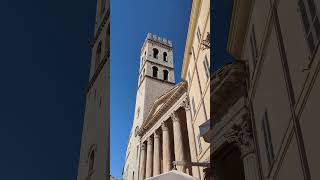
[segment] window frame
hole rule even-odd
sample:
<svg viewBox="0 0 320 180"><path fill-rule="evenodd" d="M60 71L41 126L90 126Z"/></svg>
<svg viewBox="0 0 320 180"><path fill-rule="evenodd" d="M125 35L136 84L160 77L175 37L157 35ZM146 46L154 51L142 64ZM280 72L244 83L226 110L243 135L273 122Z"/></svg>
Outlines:
<svg viewBox="0 0 320 180"><path fill-rule="evenodd" d="M266 155L268 163L268 168L270 168L273 163L275 159L274 148L272 141L271 133L270 128L269 120L267 111L266 109L263 115L262 122L262 130L264 141L264 145L266 149Z"/></svg>
<svg viewBox="0 0 320 180"><path fill-rule="evenodd" d="M297 2L298 6L298 10L300 14L302 26L303 26L304 36L305 39L307 44L310 55L310 58L315 53L320 43L320 22L318 9L315 7L317 6L314 1L315 0L298 0Z"/></svg>

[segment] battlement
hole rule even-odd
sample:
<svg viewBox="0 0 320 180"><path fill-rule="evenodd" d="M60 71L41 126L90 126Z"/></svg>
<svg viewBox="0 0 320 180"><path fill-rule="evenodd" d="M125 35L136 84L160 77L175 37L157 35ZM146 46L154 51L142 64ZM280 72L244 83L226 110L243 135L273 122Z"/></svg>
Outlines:
<svg viewBox="0 0 320 180"><path fill-rule="evenodd" d="M151 33L148 33L146 38L146 42L148 39L151 40L156 41L160 43L164 44L170 47L172 47L172 43L171 41L164 38L163 38Z"/></svg>

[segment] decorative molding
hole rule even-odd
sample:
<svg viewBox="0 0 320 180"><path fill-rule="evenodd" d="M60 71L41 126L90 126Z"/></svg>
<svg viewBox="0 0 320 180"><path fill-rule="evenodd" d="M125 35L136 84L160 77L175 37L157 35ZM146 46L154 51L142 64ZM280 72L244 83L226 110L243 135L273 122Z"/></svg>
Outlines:
<svg viewBox="0 0 320 180"><path fill-rule="evenodd" d="M140 151L141 149L141 151L146 150L146 146L143 142L141 145Z"/></svg>
<svg viewBox="0 0 320 180"><path fill-rule="evenodd" d="M188 111L189 109L190 111L190 106L189 99L187 96L184 101L183 99L183 101L181 105L184 109Z"/></svg>
<svg viewBox="0 0 320 180"><path fill-rule="evenodd" d="M168 131L169 130L168 125L166 122L166 121L162 122L161 125L162 131Z"/></svg>
<svg viewBox="0 0 320 180"><path fill-rule="evenodd" d="M147 144L149 145L153 145L153 139L150 135L147 139Z"/></svg>
<svg viewBox="0 0 320 180"><path fill-rule="evenodd" d="M179 122L180 121L180 117L179 119L178 115L176 111L173 111L170 115L171 120L175 123L175 122Z"/></svg>
<svg viewBox="0 0 320 180"><path fill-rule="evenodd" d="M156 130L154 133L154 139L159 139L160 137L160 132Z"/></svg>
<svg viewBox="0 0 320 180"><path fill-rule="evenodd" d="M210 99L211 107L216 107L211 109L211 115L212 113L216 124L227 112L229 108L235 103L236 103L238 99L245 95L246 89L245 90L247 72L246 72L244 62L237 60L234 62L226 65L220 69L215 72L211 77L210 81L211 91Z"/></svg>
<svg viewBox="0 0 320 180"><path fill-rule="evenodd" d="M255 147L254 148L253 135L252 128L250 123L249 114L247 113L243 115L243 120L241 124L234 125L229 133L226 133L224 136L226 139L228 143L234 143L239 149L241 153L242 158L251 153L254 153Z"/></svg>

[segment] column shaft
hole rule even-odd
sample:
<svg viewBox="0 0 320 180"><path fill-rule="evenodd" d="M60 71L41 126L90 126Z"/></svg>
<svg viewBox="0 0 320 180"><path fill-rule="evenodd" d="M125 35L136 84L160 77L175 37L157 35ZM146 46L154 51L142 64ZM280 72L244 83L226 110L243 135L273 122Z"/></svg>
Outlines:
<svg viewBox="0 0 320 180"><path fill-rule="evenodd" d="M163 141L162 145L163 159L163 171L164 173L170 171L171 169L171 162L172 164L171 156L170 139L169 129L166 123L164 121L162 124L162 135Z"/></svg>
<svg viewBox="0 0 320 180"><path fill-rule="evenodd" d="M193 126L191 112L188 100L184 101L184 106L186 113L186 118L188 134L189 145L190 151L191 161L193 162L197 162L197 153L195 139ZM192 166L192 175L197 178L200 178L200 172L199 167L195 166Z"/></svg>
<svg viewBox="0 0 320 180"><path fill-rule="evenodd" d="M171 114L171 118L173 122L173 126L174 140L175 158L176 161L182 161L184 162L186 160L184 151L183 142L183 138L181 128L180 120L176 112L175 112ZM181 166L177 166L177 170L185 173L185 167Z"/></svg>
<svg viewBox="0 0 320 180"><path fill-rule="evenodd" d="M160 173L160 136L157 131L156 133L155 131L154 136L154 149L153 166L153 176L159 175Z"/></svg>
<svg viewBox="0 0 320 180"><path fill-rule="evenodd" d="M242 158L244 167L245 176L246 180L257 180L259 179L258 166L257 160L256 156L254 152L253 152L246 155Z"/></svg>
<svg viewBox="0 0 320 180"><path fill-rule="evenodd" d="M145 172L146 158L145 159L146 152L146 148L145 144L142 144L140 150L141 148L140 154L141 152L140 157L140 163L139 176L139 180L144 180L145 178Z"/></svg>
<svg viewBox="0 0 320 180"><path fill-rule="evenodd" d="M153 141L152 143L153 139L150 137L148 138L147 149L147 155L146 170L146 178L152 177L153 161Z"/></svg>

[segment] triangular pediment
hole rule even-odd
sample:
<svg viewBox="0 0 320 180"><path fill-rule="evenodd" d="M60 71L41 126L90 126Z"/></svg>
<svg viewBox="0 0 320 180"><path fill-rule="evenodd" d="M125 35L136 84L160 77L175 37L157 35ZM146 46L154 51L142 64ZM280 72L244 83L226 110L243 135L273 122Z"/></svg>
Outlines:
<svg viewBox="0 0 320 180"><path fill-rule="evenodd" d="M145 128L145 125L149 124L149 121L153 121L156 116L159 116L159 112L166 111L166 109L171 105L168 105L168 101L169 102L175 101L176 97L178 101L178 99L177 94L181 94L181 92L185 92L186 90L186 84L185 82L181 82L173 87L173 88L169 90L161 96L158 98L153 103L147 116L144 120L142 126L142 128Z"/></svg>
<svg viewBox="0 0 320 180"><path fill-rule="evenodd" d="M160 109L161 109L161 108L170 97L178 90L182 83L180 83L174 86L174 87L163 94L163 95L156 99L154 103L153 103L151 108L148 114L147 118L151 116Z"/></svg>

